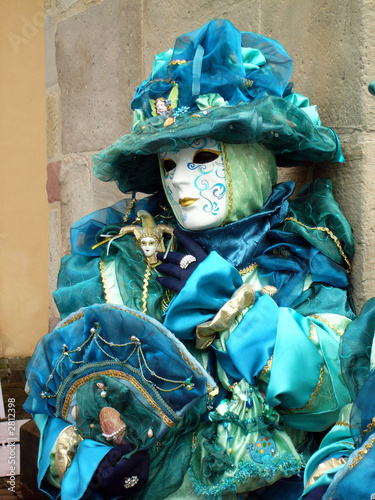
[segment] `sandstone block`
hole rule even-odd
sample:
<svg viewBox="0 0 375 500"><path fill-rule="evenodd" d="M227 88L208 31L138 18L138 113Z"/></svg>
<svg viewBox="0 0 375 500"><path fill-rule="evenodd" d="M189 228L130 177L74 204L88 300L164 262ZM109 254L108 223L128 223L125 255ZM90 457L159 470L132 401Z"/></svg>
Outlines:
<svg viewBox="0 0 375 500"><path fill-rule="evenodd" d="M44 0L44 6L45 12L46 12L54 7L54 0Z"/></svg>
<svg viewBox="0 0 375 500"><path fill-rule="evenodd" d="M63 160L61 167L60 178L61 217L62 250L63 254L68 254L70 249L69 234L71 225L83 216L92 212L91 172L88 160L86 157L78 155L71 155Z"/></svg>
<svg viewBox="0 0 375 500"><path fill-rule="evenodd" d="M306 167L301 167L295 166L297 167L283 168L278 168L278 183L284 182L290 180L295 182L296 184L295 190L292 196L296 194L301 187L311 181L311 177L312 173L311 169Z"/></svg>
<svg viewBox="0 0 375 500"><path fill-rule="evenodd" d="M56 6L59 12L61 12L61 13L66 11L80 0L55 0L56 2Z"/></svg>
<svg viewBox="0 0 375 500"><path fill-rule="evenodd" d="M118 188L115 182L104 182L93 176L92 181L93 211L98 210L112 205L127 196L128 197L130 195L124 195Z"/></svg>
<svg viewBox="0 0 375 500"><path fill-rule="evenodd" d="M60 321L60 318L58 317L51 317L49 318L49 322L48 331L50 332L54 330Z"/></svg>
<svg viewBox="0 0 375 500"><path fill-rule="evenodd" d="M59 179L61 167L61 161L56 162L52 162L48 163L47 168L47 186L46 184L48 199L48 203L53 203L60 200L60 196Z"/></svg>
<svg viewBox="0 0 375 500"><path fill-rule="evenodd" d="M49 251L48 274L48 285L50 300L49 308L50 310L50 324L51 322L51 317L60 317L52 296L52 293L56 290L57 280L61 259L63 255L61 227L60 204L57 202L50 205L49 216Z"/></svg>
<svg viewBox="0 0 375 500"><path fill-rule="evenodd" d="M62 142L62 153L91 151L103 148L127 132L131 130L132 114L130 108L130 102L141 79L141 10L138 3L131 0L104 0L104 1L58 23L56 41L58 77L61 93L63 125Z"/></svg>
<svg viewBox="0 0 375 500"><path fill-rule="evenodd" d="M349 0L318 0L314 2L297 2L290 0L282 2L272 0L261 3L261 14L260 33L279 41L293 59L293 72L291 80L295 83L294 91L309 97L311 104L317 104L324 125L335 128L339 125L349 128L358 126L361 122L361 113L358 103L361 91L358 81L362 66L360 43L353 43L353 40L360 40L362 27L361 2L354 3Z"/></svg>
<svg viewBox="0 0 375 500"><path fill-rule="evenodd" d="M55 46L56 26L56 13L51 11L45 15L44 27L45 41L45 81L47 89L52 86L57 84L56 52ZM47 5L44 9L48 10Z"/></svg>
<svg viewBox="0 0 375 500"><path fill-rule="evenodd" d="M55 91L47 95L46 100L46 114L47 122L46 126L47 136L47 158L50 159L54 158L59 155L61 148L60 146L61 142L61 119L60 96L59 90L55 88Z"/></svg>

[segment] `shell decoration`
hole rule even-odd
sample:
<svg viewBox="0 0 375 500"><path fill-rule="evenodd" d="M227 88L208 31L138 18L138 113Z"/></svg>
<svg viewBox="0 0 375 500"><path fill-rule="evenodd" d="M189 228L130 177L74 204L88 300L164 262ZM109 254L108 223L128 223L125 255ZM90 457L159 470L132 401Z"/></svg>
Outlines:
<svg viewBox="0 0 375 500"><path fill-rule="evenodd" d="M123 421L119 412L111 407L105 407L100 410L99 419L103 437L105 437L107 441L112 441L114 444L119 445L123 443L123 439L125 435L127 425Z"/></svg>

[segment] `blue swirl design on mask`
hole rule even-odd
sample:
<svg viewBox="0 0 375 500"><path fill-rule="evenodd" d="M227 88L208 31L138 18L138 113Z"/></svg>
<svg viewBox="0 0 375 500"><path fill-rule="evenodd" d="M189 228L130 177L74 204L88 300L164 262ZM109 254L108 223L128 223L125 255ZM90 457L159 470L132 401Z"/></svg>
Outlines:
<svg viewBox="0 0 375 500"><path fill-rule="evenodd" d="M221 179L225 179L225 170L223 164L222 157L220 157L221 163L217 160L206 164L194 165L196 164L188 164L188 168L195 170L198 168L201 174L195 179L194 186L199 192L200 197L208 202L203 205L203 211L206 213L210 213L215 216L218 215L219 207L215 199L219 200L223 198L226 192L225 182L222 182ZM211 173L215 170L216 177L221 180L210 185L206 175Z"/></svg>
<svg viewBox="0 0 375 500"><path fill-rule="evenodd" d="M175 168L169 171L170 172L165 172L165 179L167 179L172 180L174 176L175 172Z"/></svg>

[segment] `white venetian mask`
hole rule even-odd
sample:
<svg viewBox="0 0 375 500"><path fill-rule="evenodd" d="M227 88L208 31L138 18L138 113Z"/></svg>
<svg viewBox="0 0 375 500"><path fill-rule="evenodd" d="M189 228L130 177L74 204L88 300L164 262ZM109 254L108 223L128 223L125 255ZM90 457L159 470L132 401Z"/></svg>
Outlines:
<svg viewBox="0 0 375 500"><path fill-rule="evenodd" d="M203 138L195 141L190 147L182 149L175 153L169 152L159 154L164 187L176 217L184 228L192 230L203 230L217 227L225 220L227 205L227 199L225 179L225 169L219 142L209 138Z"/></svg>

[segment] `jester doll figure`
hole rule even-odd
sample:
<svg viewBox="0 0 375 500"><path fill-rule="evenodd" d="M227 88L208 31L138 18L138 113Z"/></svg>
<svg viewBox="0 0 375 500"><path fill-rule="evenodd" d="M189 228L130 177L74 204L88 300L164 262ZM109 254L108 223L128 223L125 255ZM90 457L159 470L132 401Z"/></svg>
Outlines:
<svg viewBox="0 0 375 500"><path fill-rule="evenodd" d="M354 245L350 227L334 198L330 179L319 179L304 187L292 198L294 182L277 183L277 168L343 160L337 134L321 125L317 109L303 96L292 91L292 61L280 44L259 34L238 31L229 21L215 19L196 31L177 38L174 48L156 56L150 77L139 86L131 105L134 113L133 130L94 157L94 174L104 181L115 181L122 193L132 193L132 199L88 215L73 225L71 232L72 254L63 258L55 298L63 321L39 342L27 370L27 408L41 430L38 484L52 498L67 499L212 499L251 498L274 499L323 498L332 480L356 448L348 424L353 396L341 373L340 342L346 331L360 330L347 285Z"/></svg>

